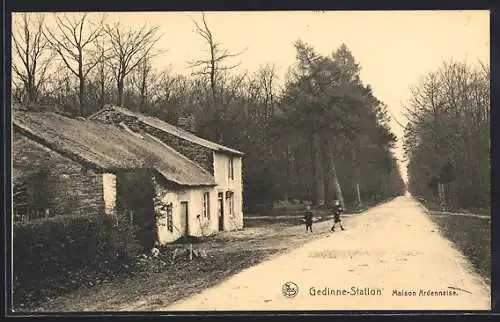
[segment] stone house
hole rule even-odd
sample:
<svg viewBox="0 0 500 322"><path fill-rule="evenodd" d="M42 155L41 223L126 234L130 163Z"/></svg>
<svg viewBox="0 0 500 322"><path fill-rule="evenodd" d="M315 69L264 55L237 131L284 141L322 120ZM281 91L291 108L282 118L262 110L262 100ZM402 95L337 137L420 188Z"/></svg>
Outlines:
<svg viewBox="0 0 500 322"><path fill-rule="evenodd" d="M175 240L184 235L206 235L214 232L211 214L215 214L217 204L209 201L208 194L213 195L217 186L213 174L153 136L146 133L134 132L124 124L118 126L80 118L74 119L50 112L36 112L13 108L12 113L13 136L12 141L12 159L14 194L13 198L14 214L25 217L33 214L32 209L40 210L44 217L88 215L100 215L115 216L117 220L128 220L138 227L138 231L152 236L146 247L151 247L155 242L166 243ZM199 208L204 210L199 216ZM29 218L35 220L42 218Z"/></svg>
<svg viewBox="0 0 500 322"><path fill-rule="evenodd" d="M201 196L201 192L192 198L193 202L189 204L191 211L197 216L208 219L206 223L206 231L211 232L226 230L234 230L243 228L243 196L242 159L244 153L204 139L194 135L192 115L188 114L181 117L178 122L183 128L171 124L154 117L148 116L115 106L109 105L88 118L102 121L120 126L120 124L125 124L138 133L147 133L157 138L163 142L199 165L214 177L215 185L211 191L207 191ZM165 203L171 203L175 204L183 199L179 194L166 193L163 199Z"/></svg>

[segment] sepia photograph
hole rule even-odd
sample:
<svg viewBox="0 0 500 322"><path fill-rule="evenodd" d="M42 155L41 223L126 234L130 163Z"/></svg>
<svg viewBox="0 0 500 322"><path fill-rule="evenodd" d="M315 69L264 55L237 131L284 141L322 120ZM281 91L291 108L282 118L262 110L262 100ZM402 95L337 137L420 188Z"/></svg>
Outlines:
<svg viewBox="0 0 500 322"><path fill-rule="evenodd" d="M458 311L490 311L491 305L490 14L487 10L409 11L300 11L12 12L11 59L12 270L10 307L14 313L95 312L363 311L453 310Z"/></svg>

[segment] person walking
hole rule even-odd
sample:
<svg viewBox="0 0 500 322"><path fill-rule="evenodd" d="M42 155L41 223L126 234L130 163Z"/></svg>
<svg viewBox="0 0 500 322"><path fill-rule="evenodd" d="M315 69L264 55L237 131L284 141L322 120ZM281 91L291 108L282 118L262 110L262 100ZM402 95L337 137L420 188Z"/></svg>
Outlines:
<svg viewBox="0 0 500 322"><path fill-rule="evenodd" d="M313 213L310 205L307 205L307 209L305 215L304 214L304 219L306 227L306 234L310 229L310 232L313 232L312 228L313 218Z"/></svg>
<svg viewBox="0 0 500 322"><path fill-rule="evenodd" d="M344 209L338 200L335 200L335 201L332 207L332 211L334 215L334 222L332 227L331 230L333 233L335 230L335 226L337 223L339 224L342 231L345 230L342 224L340 216Z"/></svg>

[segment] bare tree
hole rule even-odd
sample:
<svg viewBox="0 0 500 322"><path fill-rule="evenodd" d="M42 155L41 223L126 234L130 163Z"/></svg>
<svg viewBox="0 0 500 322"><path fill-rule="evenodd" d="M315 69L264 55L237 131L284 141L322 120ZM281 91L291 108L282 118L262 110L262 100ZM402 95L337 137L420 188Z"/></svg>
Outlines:
<svg viewBox="0 0 500 322"><path fill-rule="evenodd" d="M483 66L473 69L465 62L445 62L438 70L426 74L421 83L414 87L406 111L409 121L405 131L405 152L409 162L409 172L412 182L412 189L417 189L422 194L431 193L431 197L438 197L444 207L455 206L466 207L472 204L486 204L489 200L489 180L490 162L488 157L489 151L489 87L488 66Z"/></svg>
<svg viewBox="0 0 500 322"><path fill-rule="evenodd" d="M103 108L105 104L109 102L110 90L110 84L112 81L112 72L107 62L109 58L109 48L105 47L104 39L96 40L96 48L98 52L100 57L102 57L97 66L93 77L95 80L99 89L99 97L98 99L100 108Z"/></svg>
<svg viewBox="0 0 500 322"><path fill-rule="evenodd" d="M111 48L109 63L113 71L117 88L117 105L124 106L124 89L126 77L147 57L152 57L154 54L153 49L155 45L162 36L157 34L159 27L155 26L151 27L143 26L137 30L127 28L118 22L112 25L107 25L105 29L109 39Z"/></svg>
<svg viewBox="0 0 500 322"><path fill-rule="evenodd" d="M220 97L220 104L225 105L229 104L242 92L244 83L247 77L247 73L243 73L240 75L231 75L226 72L221 77L219 83L219 89L217 92L217 96Z"/></svg>
<svg viewBox="0 0 500 322"><path fill-rule="evenodd" d="M274 106L276 102L277 80L277 68L275 64L266 64L259 69L258 73L259 85L263 90L264 98L263 96L265 111L265 115L266 119L272 117L274 110Z"/></svg>
<svg viewBox="0 0 500 322"><path fill-rule="evenodd" d="M32 20L33 14L23 13L21 25L13 31L12 39L13 41L13 53L14 55L12 65L13 71L15 75L21 82L20 86L28 104L36 103L39 96L39 91L42 85L46 81L47 72L51 64L53 58L53 54L48 48L48 43L43 34L43 26L44 20L43 16L36 16Z"/></svg>
<svg viewBox="0 0 500 322"><path fill-rule="evenodd" d="M131 82L134 87L134 90L138 93L139 103L139 111L143 113L147 112L149 102L150 102L155 91L153 90L156 77L155 72L152 67L150 56L145 56L141 61L131 75Z"/></svg>
<svg viewBox="0 0 500 322"><path fill-rule="evenodd" d="M182 94L184 94L188 87L187 83L188 79L182 76L178 75L173 75L171 71L169 65L169 69L165 69L160 72L158 82L157 84L158 100L164 103L171 103L171 101L176 99L180 95L177 93L181 93L181 96L186 96Z"/></svg>
<svg viewBox="0 0 500 322"><path fill-rule="evenodd" d="M71 73L77 77L79 81L79 112L80 116L84 116L85 112L85 82L88 75L99 63L103 58L100 51L95 49L95 41L103 35L104 16L96 23L87 23L88 14L85 13L71 18L66 15L60 16L55 15L56 21L56 27L53 29L49 28L45 28L45 35L53 50L57 53Z"/></svg>
<svg viewBox="0 0 500 322"><path fill-rule="evenodd" d="M218 105L218 97L217 93L220 92L218 86L223 72L233 69L240 65L239 62L232 65L223 65L227 59L236 57L242 54L246 49L238 53L231 53L229 50L221 48L221 44L215 40L214 36L207 23L204 12L202 15L202 26L197 22L193 20L196 33L202 37L208 46L209 54L207 58L190 61L188 63L189 68L193 68L198 69L191 74L194 75L199 75L208 76L210 80L210 84L212 108L215 114L216 121L221 119L221 114L220 108ZM223 141L222 133L219 130L217 134L219 140Z"/></svg>

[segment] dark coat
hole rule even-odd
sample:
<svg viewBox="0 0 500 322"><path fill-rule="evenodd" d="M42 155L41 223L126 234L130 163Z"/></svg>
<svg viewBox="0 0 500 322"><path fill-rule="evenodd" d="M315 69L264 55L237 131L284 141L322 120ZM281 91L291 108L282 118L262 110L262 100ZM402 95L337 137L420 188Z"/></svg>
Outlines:
<svg viewBox="0 0 500 322"><path fill-rule="evenodd" d="M344 211L343 207L339 205L337 206L333 205L332 207L332 211L334 215L334 222L336 223L341 221L340 216L343 211Z"/></svg>
<svg viewBox="0 0 500 322"><path fill-rule="evenodd" d="M308 210L304 216L304 218L306 225L312 225L313 219L313 213L310 209L309 212Z"/></svg>

